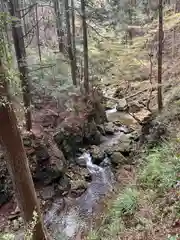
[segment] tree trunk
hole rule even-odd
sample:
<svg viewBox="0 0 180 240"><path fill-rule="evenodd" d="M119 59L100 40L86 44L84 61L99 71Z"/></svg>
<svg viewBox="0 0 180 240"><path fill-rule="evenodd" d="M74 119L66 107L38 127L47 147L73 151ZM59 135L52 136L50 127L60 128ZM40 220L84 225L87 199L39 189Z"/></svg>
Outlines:
<svg viewBox="0 0 180 240"><path fill-rule="evenodd" d="M18 11L19 7L19 3L18 0L14 0L14 5L11 0L9 3L9 9L10 13L13 18L12 25L12 32L17 61L20 74L20 77L23 95L23 101L25 110L26 128L27 131L30 131L32 127L31 115L30 104L31 106L30 92L28 74L28 69L26 59L26 54L22 28L21 23L21 18L20 11Z"/></svg>
<svg viewBox="0 0 180 240"><path fill-rule="evenodd" d="M75 19L75 11L74 4L74 0L71 0L71 8L72 24L72 48L74 59L74 64L76 67L76 77L77 79L78 70L77 66L76 51L76 34Z"/></svg>
<svg viewBox="0 0 180 240"><path fill-rule="evenodd" d="M54 0L54 9L56 17L56 22L57 34L59 47L59 51L62 53L64 53L64 40L63 42L64 34L63 26L62 11L62 5L60 10L59 4L59 0Z"/></svg>
<svg viewBox="0 0 180 240"><path fill-rule="evenodd" d="M65 0L65 9L66 19L67 35L68 52L69 57L71 64L71 72L73 84L74 85L76 86L77 85L76 78L76 64L72 49L72 43L71 38L72 40L71 33L70 21L69 8L69 0Z"/></svg>
<svg viewBox="0 0 180 240"><path fill-rule="evenodd" d="M40 64L42 61L41 50L40 37L39 28L39 24L38 9L38 5L37 3L35 7L36 19L36 34L38 49Z"/></svg>
<svg viewBox="0 0 180 240"><path fill-rule="evenodd" d="M40 214L40 210L38 204L36 195L28 163L28 161L23 145L19 130L17 126L17 120L11 104L9 100L8 90L5 75L6 74L1 59L0 61L0 122L0 141L2 145L7 151L7 163L8 167L12 180L15 192L21 212L26 223L31 223L33 220L33 214L35 210L38 215L38 219L33 230L33 240L47 240L44 229Z"/></svg>
<svg viewBox="0 0 180 240"><path fill-rule="evenodd" d="M163 107L162 94L162 58L163 42L163 5L162 0L159 0L159 39L158 56L158 110L161 111Z"/></svg>
<svg viewBox="0 0 180 240"><path fill-rule="evenodd" d="M88 69L89 71L88 66L88 49L87 32L86 16L85 9L85 0L81 0L81 11L82 17L83 33L83 40L84 56L84 86L86 93L89 93L89 74Z"/></svg>

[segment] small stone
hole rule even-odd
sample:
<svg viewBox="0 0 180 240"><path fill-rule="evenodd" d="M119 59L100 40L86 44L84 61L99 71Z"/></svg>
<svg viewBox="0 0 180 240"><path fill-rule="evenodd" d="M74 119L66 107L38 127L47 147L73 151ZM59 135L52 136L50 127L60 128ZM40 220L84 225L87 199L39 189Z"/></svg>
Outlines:
<svg viewBox="0 0 180 240"><path fill-rule="evenodd" d="M85 156L83 155L75 159L76 163L81 167L86 167L86 163L87 161Z"/></svg>
<svg viewBox="0 0 180 240"><path fill-rule="evenodd" d="M105 133L105 129L103 125L97 125L97 128L99 132L103 135L105 135L106 131Z"/></svg>
<svg viewBox="0 0 180 240"><path fill-rule="evenodd" d="M121 98L118 102L116 107L117 111L123 111L127 110L127 102L125 98L122 99Z"/></svg>
<svg viewBox="0 0 180 240"><path fill-rule="evenodd" d="M139 112L142 108L142 106L138 103L134 103L134 102L130 104L129 105L129 112L134 113L135 113Z"/></svg>
<svg viewBox="0 0 180 240"><path fill-rule="evenodd" d="M14 231L17 231L18 230L20 226L19 225L19 221L16 219L14 219L12 223L13 227L12 225Z"/></svg>
<svg viewBox="0 0 180 240"><path fill-rule="evenodd" d="M55 195L54 186L48 186L44 188L43 189L40 194L41 196L44 200L48 200L52 199Z"/></svg>
<svg viewBox="0 0 180 240"><path fill-rule="evenodd" d="M133 129L126 127L128 126L122 125L124 126L119 127L119 131L124 132L126 134L127 134L133 131Z"/></svg>
<svg viewBox="0 0 180 240"><path fill-rule="evenodd" d="M103 161L103 160L105 156L105 154L103 150L102 150L98 147L94 145L93 145L90 150L90 151L92 158L93 162L97 164L98 164Z"/></svg>
<svg viewBox="0 0 180 240"><path fill-rule="evenodd" d="M70 181L71 185L71 191L74 191L78 189L87 189L87 182L84 180L72 180Z"/></svg>
<svg viewBox="0 0 180 240"><path fill-rule="evenodd" d="M108 122L107 124L106 122L104 129L105 129L105 133L111 135L113 135L115 130L114 128L114 124L112 122Z"/></svg>

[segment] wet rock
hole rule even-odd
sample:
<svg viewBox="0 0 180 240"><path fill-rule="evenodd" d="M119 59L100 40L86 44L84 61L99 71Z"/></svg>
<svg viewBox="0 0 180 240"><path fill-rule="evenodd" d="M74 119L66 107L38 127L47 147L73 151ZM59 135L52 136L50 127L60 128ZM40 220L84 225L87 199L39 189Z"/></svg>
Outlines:
<svg viewBox="0 0 180 240"><path fill-rule="evenodd" d="M106 110L113 109L115 106L115 101L111 100L108 100L106 103Z"/></svg>
<svg viewBox="0 0 180 240"><path fill-rule="evenodd" d="M123 98L125 90L123 87L118 87L115 92L113 96L115 98Z"/></svg>
<svg viewBox="0 0 180 240"><path fill-rule="evenodd" d="M85 180L72 180L70 181L71 185L71 191L75 191L79 189L83 189L83 190L87 189L88 184L87 183Z"/></svg>
<svg viewBox="0 0 180 240"><path fill-rule="evenodd" d="M44 161L48 160L50 156L49 156L47 147L44 146L44 145L40 145L36 147L35 148L35 152L38 163L42 163Z"/></svg>
<svg viewBox="0 0 180 240"><path fill-rule="evenodd" d="M121 99L118 101L118 102L116 107L117 111L126 111L127 109L127 102L125 98Z"/></svg>
<svg viewBox="0 0 180 240"><path fill-rule="evenodd" d="M121 154L123 153L117 152L113 152L110 158L112 164L117 165L122 165L127 163L127 159Z"/></svg>
<svg viewBox="0 0 180 240"><path fill-rule="evenodd" d="M134 131L132 132L127 134L127 137L132 140L137 141L141 138L140 137L141 133L138 131Z"/></svg>
<svg viewBox="0 0 180 240"><path fill-rule="evenodd" d="M116 127L121 127L122 125L122 123L120 121L116 120L117 121L113 121L114 125L118 126Z"/></svg>
<svg viewBox="0 0 180 240"><path fill-rule="evenodd" d="M71 184L69 178L67 176L63 176L59 181L57 184L56 189L56 193L61 196L63 195L63 196L67 195L71 188Z"/></svg>
<svg viewBox="0 0 180 240"><path fill-rule="evenodd" d="M100 132L98 131L96 131L96 133L92 135L89 139L89 143L91 144L98 145L101 143L101 136L102 136Z"/></svg>
<svg viewBox="0 0 180 240"><path fill-rule="evenodd" d="M122 134L117 145L117 149L115 150L122 152L129 152L131 150L132 144L132 139L131 141L130 136L125 135L127 134Z"/></svg>
<svg viewBox="0 0 180 240"><path fill-rule="evenodd" d="M97 128L99 132L103 135L107 134L106 133L105 130L104 125L100 124L102 125L97 125Z"/></svg>
<svg viewBox="0 0 180 240"><path fill-rule="evenodd" d="M95 145L99 145L101 141L101 135L100 131L98 131L97 127L95 122L93 122L85 124L84 131L84 133L83 142L89 144Z"/></svg>
<svg viewBox="0 0 180 240"><path fill-rule="evenodd" d="M132 140L125 134L121 134L120 138L119 138L117 143L113 144L113 145L108 147L104 150L109 157L111 157L111 156L114 152L118 152L123 153L123 155L127 153L127 155L131 152L132 148Z"/></svg>
<svg viewBox="0 0 180 240"><path fill-rule="evenodd" d="M53 199L54 195L55 197L55 193L54 186L47 186L44 188L43 189L40 193L40 194L44 201L45 200L46 202L46 200L50 200Z"/></svg>
<svg viewBox="0 0 180 240"><path fill-rule="evenodd" d="M64 126L64 128L59 127L54 135L54 139L57 144L59 148L61 148L66 158L70 157L74 157L77 150L82 147L83 137L82 131L79 127L79 132L78 130L76 131L72 128L70 127L66 129Z"/></svg>
<svg viewBox="0 0 180 240"><path fill-rule="evenodd" d="M101 134L98 130L95 122L91 121L93 122L84 122L80 124L79 122L74 123L69 126L65 125L64 127L59 126L56 133L54 135L54 139L57 144L62 150L64 154L64 155L67 159L70 157L75 157L76 153L78 152L79 148L83 148L85 145L90 144L96 145L100 144L101 140Z"/></svg>
<svg viewBox="0 0 180 240"><path fill-rule="evenodd" d="M16 219L14 219L12 223L12 227L14 231L16 231L20 228L20 224L18 220Z"/></svg>
<svg viewBox="0 0 180 240"><path fill-rule="evenodd" d="M124 125L119 127L119 131L124 133L127 134L132 132L133 130L133 129L128 127Z"/></svg>
<svg viewBox="0 0 180 240"><path fill-rule="evenodd" d="M76 163L81 167L86 167L87 157L82 153L80 156L75 159Z"/></svg>
<svg viewBox="0 0 180 240"><path fill-rule="evenodd" d="M105 123L104 130L105 128L105 133L111 135L113 135L115 131L114 126L115 125L111 122L107 122L109 123Z"/></svg>
<svg viewBox="0 0 180 240"><path fill-rule="evenodd" d="M95 146L91 146L90 153L91 154L93 163L98 164L100 164L103 160L105 156L105 152L104 151L100 149L100 147Z"/></svg>
<svg viewBox="0 0 180 240"><path fill-rule="evenodd" d="M139 112L142 108L142 106L138 103L133 102L133 103L128 104L129 110L129 112L134 113L135 113Z"/></svg>

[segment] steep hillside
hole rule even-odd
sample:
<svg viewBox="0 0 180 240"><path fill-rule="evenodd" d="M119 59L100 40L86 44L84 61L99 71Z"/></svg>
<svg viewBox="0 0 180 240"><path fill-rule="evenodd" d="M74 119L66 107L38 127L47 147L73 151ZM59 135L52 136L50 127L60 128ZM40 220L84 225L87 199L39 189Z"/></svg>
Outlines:
<svg viewBox="0 0 180 240"><path fill-rule="evenodd" d="M179 64L180 56L180 13L165 12L164 21L164 32L165 34L163 56L163 87L164 109L160 115L156 113L157 105L156 101L157 63L157 48L158 42L157 36L158 24L156 20L150 24L143 26L144 36L138 36L133 39L133 45L128 47L117 41L104 40L101 44L101 51L97 51L93 45L93 55L99 57L99 63L106 67L106 71L102 75L102 80L101 84L108 99L118 99L126 98L130 107L133 104L140 106L134 115L141 119L150 97L150 109L156 114L152 121L148 122L144 128L145 131L146 145L140 148L133 158L135 162L135 166L124 166L119 171L119 183L114 199L109 201L106 213L102 214L98 223L98 227L92 228L87 239L94 240L104 239L109 240L121 239L126 240L152 240L156 239L163 240L176 240L180 239L180 190L179 186L180 180L180 149L179 145L180 119L180 68ZM149 56L153 53L153 57Z"/></svg>
<svg viewBox="0 0 180 240"><path fill-rule="evenodd" d="M101 77L101 84L106 90L107 96L119 96L114 92L118 92L118 87L121 93L118 98L125 97L129 100L133 101L137 100L146 104L150 95L151 89L153 87L150 106L156 108L156 93L157 69L157 61L158 39L157 35L158 27L158 23L156 19L152 23L144 25L143 27L138 28L141 35L133 38L133 44L128 46L125 45L116 38L111 34L108 35L97 45L94 41L90 49L91 57L97 60L92 60L99 72ZM168 96L172 96L172 92L176 91L179 80L179 74L180 68L178 63L180 56L179 43L180 45L180 14L167 11L164 17L164 35L165 33L163 56L163 88L165 105L170 100ZM137 25L133 28L137 30ZM135 95L133 98L129 97ZM152 58L149 57L153 54Z"/></svg>

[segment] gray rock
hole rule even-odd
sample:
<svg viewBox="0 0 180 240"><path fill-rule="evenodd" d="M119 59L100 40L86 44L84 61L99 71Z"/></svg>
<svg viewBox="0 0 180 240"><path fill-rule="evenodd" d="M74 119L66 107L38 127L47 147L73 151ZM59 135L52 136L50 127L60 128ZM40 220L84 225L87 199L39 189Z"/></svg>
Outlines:
<svg viewBox="0 0 180 240"><path fill-rule="evenodd" d="M114 128L114 124L111 122L107 122L109 123L105 123L104 130L105 128L105 133L108 134L112 135L113 134L114 134L115 129Z"/></svg>
<svg viewBox="0 0 180 240"><path fill-rule="evenodd" d="M142 107L139 103L132 102L134 103L129 104L129 111L132 113L136 113L140 111Z"/></svg>
<svg viewBox="0 0 180 240"><path fill-rule="evenodd" d="M85 180L79 179L81 180L72 180L70 181L71 185L71 191L74 191L80 189L87 189L88 184Z"/></svg>
<svg viewBox="0 0 180 240"><path fill-rule="evenodd" d="M114 144L111 148L112 151L114 152L114 151L116 152L127 153L131 151L132 144L132 140L125 134L122 134L117 144Z"/></svg>
<svg viewBox="0 0 180 240"><path fill-rule="evenodd" d="M115 106L115 101L111 100L108 100L106 104L106 110L113 109Z"/></svg>
<svg viewBox="0 0 180 240"><path fill-rule="evenodd" d="M54 195L55 197L55 193L54 186L45 186L47 187L43 188L41 192L40 193L40 194L44 201L45 200L46 202L46 200L50 200L53 199Z"/></svg>
<svg viewBox="0 0 180 240"><path fill-rule="evenodd" d="M113 152L110 158L111 159L111 163L117 165L122 165L127 163L127 159L121 154L123 153L117 152Z"/></svg>
<svg viewBox="0 0 180 240"><path fill-rule="evenodd" d="M86 157L82 155L82 156L79 157L75 159L76 163L81 167L86 167L86 161L87 161Z"/></svg>
<svg viewBox="0 0 180 240"><path fill-rule="evenodd" d="M128 134L132 132L134 130L130 128L127 128L129 127L122 125L124 126L119 127L119 131L124 132L122 133Z"/></svg>
<svg viewBox="0 0 180 240"><path fill-rule="evenodd" d="M17 231L20 227L19 221L16 219L14 219L12 223L13 226L12 227L14 231Z"/></svg>
<svg viewBox="0 0 180 240"><path fill-rule="evenodd" d="M95 146L91 146L90 152L92 157L93 162L97 164L98 164L103 161L103 160L105 156L105 152L104 151L100 149L100 147Z"/></svg>
<svg viewBox="0 0 180 240"><path fill-rule="evenodd" d="M104 125L100 124L102 125L97 125L97 128L99 132L103 135L105 135L105 130Z"/></svg>
<svg viewBox="0 0 180 240"><path fill-rule="evenodd" d="M123 111L127 110L127 102L125 98L122 99L121 98L118 102L116 107L117 111Z"/></svg>
<svg viewBox="0 0 180 240"><path fill-rule="evenodd" d="M69 192L71 188L71 184L69 178L65 176L63 176L58 183L56 191L57 191L58 195L63 195L63 196L67 194L69 193L67 192Z"/></svg>

